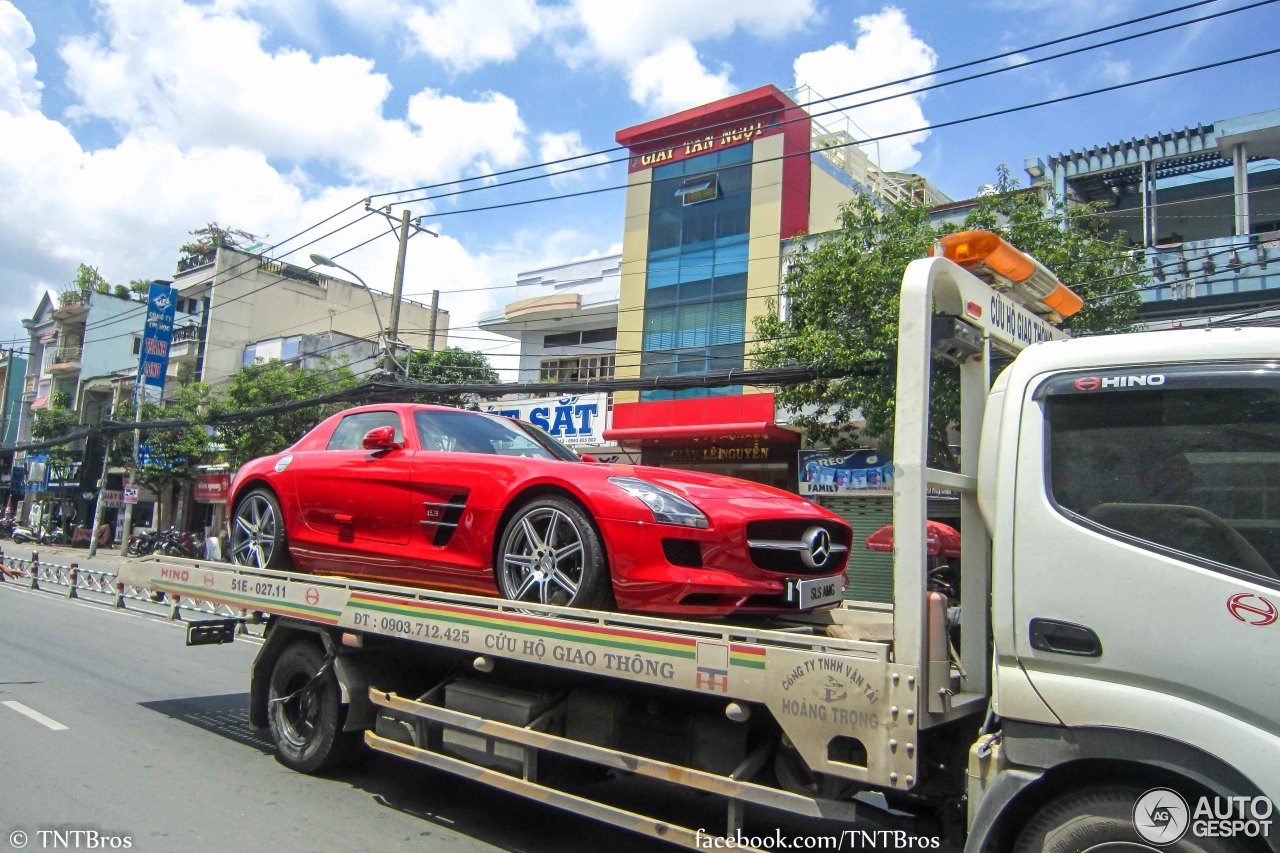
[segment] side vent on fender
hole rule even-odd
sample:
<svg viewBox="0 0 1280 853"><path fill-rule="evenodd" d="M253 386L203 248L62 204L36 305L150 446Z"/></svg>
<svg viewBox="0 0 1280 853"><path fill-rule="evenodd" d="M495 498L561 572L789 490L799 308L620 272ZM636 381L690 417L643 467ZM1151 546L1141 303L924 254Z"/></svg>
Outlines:
<svg viewBox="0 0 1280 853"><path fill-rule="evenodd" d="M466 495L454 495L446 502L424 501L423 506L426 518L419 522L426 535L430 536L433 546L442 547L448 543L456 529L466 503Z"/></svg>

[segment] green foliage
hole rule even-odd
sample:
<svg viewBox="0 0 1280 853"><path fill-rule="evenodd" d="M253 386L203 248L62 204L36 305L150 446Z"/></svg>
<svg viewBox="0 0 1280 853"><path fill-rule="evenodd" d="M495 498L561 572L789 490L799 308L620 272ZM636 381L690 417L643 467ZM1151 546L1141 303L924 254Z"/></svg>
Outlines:
<svg viewBox="0 0 1280 853"><path fill-rule="evenodd" d="M410 356L408 368L410 379L416 382L457 384L474 383L496 383L500 378L484 355L464 350L458 347L447 347L435 352L417 351ZM481 396L473 394L440 394L432 400L436 403L464 408L477 409Z"/></svg>
<svg viewBox="0 0 1280 853"><path fill-rule="evenodd" d="M113 296L120 298L130 298L130 287L120 284L115 284L112 290Z"/></svg>
<svg viewBox="0 0 1280 853"><path fill-rule="evenodd" d="M357 385L358 381L346 366L329 366L322 369L311 369L273 361L241 368L234 373L224 394L216 403L215 410L222 414L253 409L315 397ZM237 466L252 458L280 451L297 441L320 420L343 408L346 404L315 405L218 426L219 439L226 447L230 464Z"/></svg>
<svg viewBox="0 0 1280 853"><path fill-rule="evenodd" d="M33 409L34 418L30 432L34 441L43 441L58 438L76 429L78 422L78 415L69 409L67 395L60 391L53 394L49 406ZM76 455L68 445L53 446L43 453L47 454L49 463L56 465L71 461Z"/></svg>
<svg viewBox="0 0 1280 853"><path fill-rule="evenodd" d="M186 257L202 255L221 247L238 249L248 244L260 243L260 238L249 232L237 229L222 228L215 222L209 222L206 226L187 232L196 238L180 247L180 251Z"/></svg>
<svg viewBox="0 0 1280 853"><path fill-rule="evenodd" d="M98 271L95 267L82 263L77 266L76 276L70 286L80 293L87 293L94 291L101 293L109 292L110 284Z"/></svg>
<svg viewBox="0 0 1280 853"><path fill-rule="evenodd" d="M215 399L211 387L202 383L194 383L180 389L167 404L144 402L141 407L141 420L150 421L176 419L194 421L192 426L177 426L145 430L140 433L140 444L146 447L147 455L145 463L137 468L135 479L159 494L167 485L194 481L197 466L211 447L210 430L201 423L215 408Z"/></svg>
<svg viewBox="0 0 1280 853"><path fill-rule="evenodd" d="M926 255L939 234L956 229L935 228L922 208L880 205L868 196L860 196L843 207L839 230L818 237L813 246L796 252L782 284L789 315L781 319L773 309L755 321L756 365L763 367L800 364L848 375L779 389L777 402L798 412L791 422L803 428L813 442L838 449L873 444L891 451L894 422L895 367L900 283L908 263ZM1084 298L1087 306L1068 324L1075 335L1131 330L1139 297L1131 291L1145 281L1135 262L1118 241L1105 239L1100 219L1083 206L1065 210L1055 203L1055 216L1047 215L1039 194L1019 191L1002 169L997 193L978 200L964 227L993 229L1019 248L1035 256ZM951 468L948 431L959 415L958 375L953 365L936 363L932 384L933 403L929 428L931 463Z"/></svg>
<svg viewBox="0 0 1280 853"><path fill-rule="evenodd" d="M145 297L149 292L151 281L146 279L135 279L130 281L128 288L132 293L139 294Z"/></svg>

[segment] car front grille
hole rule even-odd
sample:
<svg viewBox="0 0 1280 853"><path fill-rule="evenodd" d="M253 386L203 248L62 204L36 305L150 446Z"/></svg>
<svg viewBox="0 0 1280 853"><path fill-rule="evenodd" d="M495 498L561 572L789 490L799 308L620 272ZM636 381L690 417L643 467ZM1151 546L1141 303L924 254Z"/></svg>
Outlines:
<svg viewBox="0 0 1280 853"><path fill-rule="evenodd" d="M850 544L849 532L837 524L823 520L783 519L748 522L747 527L748 548L752 563L763 570L794 575L827 575L844 567ZM830 549L826 559L813 566L807 564L805 558L811 555L810 538L815 527L824 530L829 538Z"/></svg>

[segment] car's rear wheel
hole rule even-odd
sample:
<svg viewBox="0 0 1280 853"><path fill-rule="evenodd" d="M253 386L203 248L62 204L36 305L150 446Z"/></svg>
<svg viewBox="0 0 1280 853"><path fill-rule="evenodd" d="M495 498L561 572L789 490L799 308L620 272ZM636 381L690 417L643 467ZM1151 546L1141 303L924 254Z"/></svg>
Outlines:
<svg viewBox="0 0 1280 853"><path fill-rule="evenodd" d="M573 501L555 495L533 500L519 509L505 527L500 544L496 568L496 578L501 596L512 600L588 608L608 607L612 599L606 555L600 537L588 514Z"/></svg>
<svg viewBox="0 0 1280 853"><path fill-rule="evenodd" d="M247 494L236 504L231 527L231 559L235 564L259 568L282 569L291 567L283 518L278 501L272 493L265 489L254 489Z"/></svg>

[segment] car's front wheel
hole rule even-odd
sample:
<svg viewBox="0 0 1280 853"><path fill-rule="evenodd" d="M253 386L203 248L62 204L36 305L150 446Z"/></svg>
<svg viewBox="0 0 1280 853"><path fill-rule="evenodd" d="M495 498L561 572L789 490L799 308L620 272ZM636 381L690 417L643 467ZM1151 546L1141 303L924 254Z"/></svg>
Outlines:
<svg viewBox="0 0 1280 853"><path fill-rule="evenodd" d="M281 569L290 568L290 563L284 521L278 501L272 493L265 489L255 489L247 494L236 504L231 525L231 555L233 563L258 568Z"/></svg>
<svg viewBox="0 0 1280 853"><path fill-rule="evenodd" d="M501 596L512 600L595 609L610 607L612 596L608 567L603 544L591 519L579 505L564 497L550 496L533 500L519 509L504 528L497 557L496 579Z"/></svg>

